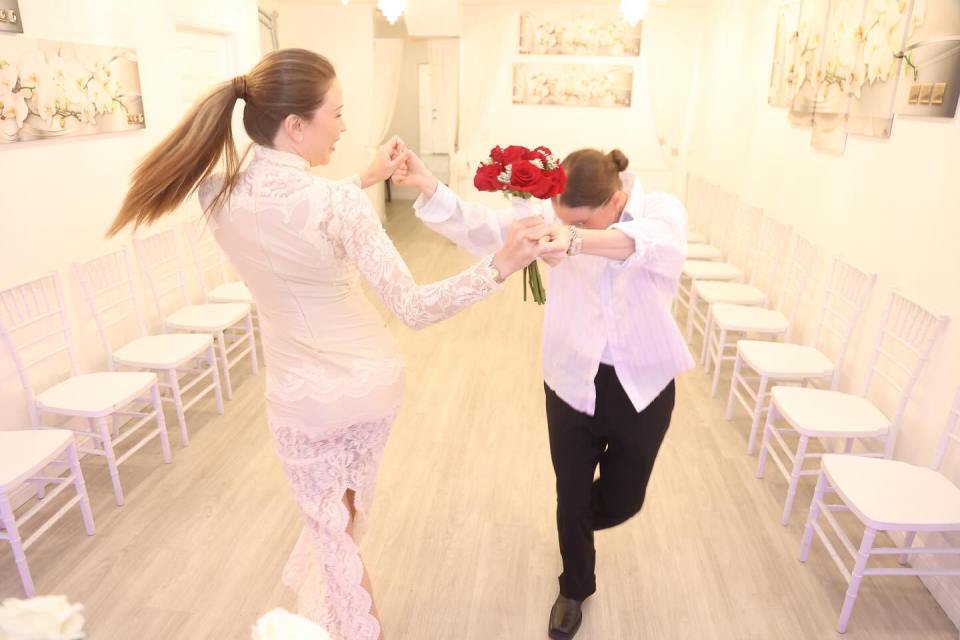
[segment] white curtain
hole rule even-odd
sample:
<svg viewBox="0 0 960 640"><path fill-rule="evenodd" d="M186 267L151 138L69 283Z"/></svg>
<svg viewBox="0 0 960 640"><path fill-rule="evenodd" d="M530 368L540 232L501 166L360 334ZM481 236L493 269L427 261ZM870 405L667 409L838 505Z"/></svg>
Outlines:
<svg viewBox="0 0 960 640"><path fill-rule="evenodd" d="M403 56L403 40L398 38L374 38L374 77L372 134L371 145L374 149L382 143L386 137L393 119L399 89Z"/></svg>
<svg viewBox="0 0 960 640"><path fill-rule="evenodd" d="M463 24L470 24L470 30L465 29L462 42L461 75L464 80L461 86L460 119L456 152L451 159L451 184L459 193L473 196L478 193L473 188L473 171L480 160L484 159L491 146L500 142L484 139L493 102L489 97L492 88L510 84L512 75L512 59L516 46L517 32L503 25L519 21L515 8L508 6L481 6L463 5Z"/></svg>
<svg viewBox="0 0 960 640"><path fill-rule="evenodd" d="M650 96L655 128L664 162L675 171L675 188L680 188L690 148L694 112L699 88L699 60L703 18L696 10L679 7L659 7L652 9L644 22L641 48L642 62L648 69ZM681 47L676 43L688 43Z"/></svg>

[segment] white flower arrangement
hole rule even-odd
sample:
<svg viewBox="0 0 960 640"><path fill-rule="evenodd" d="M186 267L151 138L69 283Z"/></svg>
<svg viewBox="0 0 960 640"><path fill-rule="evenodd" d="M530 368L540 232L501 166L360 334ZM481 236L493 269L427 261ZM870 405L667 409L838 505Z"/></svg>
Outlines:
<svg viewBox="0 0 960 640"><path fill-rule="evenodd" d="M65 596L42 596L24 600L11 598L4 600L0 608L0 640L80 640L86 637L83 631L84 619L82 614L83 606L78 604L71 604Z"/></svg>
<svg viewBox="0 0 960 640"><path fill-rule="evenodd" d="M28 51L16 62L0 58L0 132L12 137L22 128L27 117L36 116L47 130L56 131L64 129L72 118L79 124L95 124L99 116L126 109L122 99L124 95L123 82L115 78L111 70L112 63L122 57L124 53L116 53L110 57L83 61L73 58L64 58L60 51L47 57L41 51Z"/></svg>
<svg viewBox="0 0 960 640"><path fill-rule="evenodd" d="M253 628L252 640L330 640L330 636L318 625L300 616L281 609L274 609L261 617Z"/></svg>

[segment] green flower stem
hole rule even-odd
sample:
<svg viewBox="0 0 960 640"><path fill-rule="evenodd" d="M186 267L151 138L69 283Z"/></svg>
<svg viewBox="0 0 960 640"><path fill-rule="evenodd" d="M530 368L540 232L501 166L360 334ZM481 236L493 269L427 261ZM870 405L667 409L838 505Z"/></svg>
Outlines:
<svg viewBox="0 0 960 640"><path fill-rule="evenodd" d="M533 261L527 268L529 277L531 292L535 302L539 305L543 305L546 300L544 289L537 262Z"/></svg>

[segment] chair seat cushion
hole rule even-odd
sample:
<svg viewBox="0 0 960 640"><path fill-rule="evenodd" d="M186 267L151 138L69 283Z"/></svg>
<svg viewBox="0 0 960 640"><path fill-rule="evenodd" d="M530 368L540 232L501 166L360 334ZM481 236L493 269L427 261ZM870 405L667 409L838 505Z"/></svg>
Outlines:
<svg viewBox="0 0 960 640"><path fill-rule="evenodd" d="M770 378L779 379L800 380L827 377L833 375L834 363L819 351L809 346L754 340L741 340L737 342L738 353L747 365L757 372Z"/></svg>
<svg viewBox="0 0 960 640"><path fill-rule="evenodd" d="M780 415L799 431L810 436L835 437L858 437L879 436L886 433L890 425L889 419L872 403L864 397L828 390L799 387L776 386L771 391L772 401Z"/></svg>
<svg viewBox="0 0 960 640"><path fill-rule="evenodd" d="M71 431L60 429L30 429L26 430L0 430L0 490L9 491L20 485L26 479L35 475L51 461L58 458L62 452L73 442L74 437Z"/></svg>
<svg viewBox="0 0 960 640"><path fill-rule="evenodd" d="M922 527L933 527L941 529L960 529L960 489L946 477L930 468L920 467L901 461L847 455L829 454L822 457L821 464L831 484L852 510L864 521L880 528L912 530Z"/></svg>
<svg viewBox="0 0 960 640"><path fill-rule="evenodd" d="M750 285L734 282L709 280L695 282L694 289L698 298L707 304L722 303L729 303L747 305L759 305L765 303L766 297L760 289Z"/></svg>
<svg viewBox="0 0 960 640"><path fill-rule="evenodd" d="M38 394L36 398L38 405L44 409L56 413L94 417L107 415L125 406L138 397L145 395L157 381L156 374L149 372L101 372L74 376Z"/></svg>
<svg viewBox="0 0 960 640"><path fill-rule="evenodd" d="M728 263L699 260L686 260L683 269L683 275L694 280L733 280L738 279L741 275L741 271L736 267Z"/></svg>
<svg viewBox="0 0 960 640"><path fill-rule="evenodd" d="M180 309L168 316L166 323L168 327L175 329L201 331L220 331L236 324L243 320L250 312L250 305L243 303L232 303L226 304L213 303L209 304L195 305Z"/></svg>
<svg viewBox="0 0 960 640"><path fill-rule="evenodd" d="M201 334L175 333L142 337L129 343L114 351L114 360L119 363L131 366L137 366L145 368L173 368L193 358L201 355L212 343L212 336L208 334Z"/></svg>
<svg viewBox="0 0 960 640"><path fill-rule="evenodd" d="M224 284L216 287L209 293L208 298L211 302L215 302L219 303L224 302L228 303L233 302L237 302L253 304L253 297L246 284L241 281L237 281Z"/></svg>
<svg viewBox="0 0 960 640"><path fill-rule="evenodd" d="M730 331L738 331L758 333L777 334L785 333L789 327L788 319L780 312L755 306L750 306L722 303L712 305L711 312L715 325L722 329Z"/></svg>

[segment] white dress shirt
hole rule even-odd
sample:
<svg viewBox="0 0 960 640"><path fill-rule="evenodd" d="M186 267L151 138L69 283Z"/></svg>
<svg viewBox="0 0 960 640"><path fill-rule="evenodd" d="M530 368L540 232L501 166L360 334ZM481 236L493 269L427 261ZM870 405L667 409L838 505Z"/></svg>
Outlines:
<svg viewBox="0 0 960 640"><path fill-rule="evenodd" d="M624 172L621 176L628 199L620 220L611 226L635 240L635 251L623 261L583 254L568 258L554 268L547 267L546 288L547 292L542 359L545 383L565 402L582 413L594 416L596 399L594 380L601 361L612 365L637 412L642 411L679 374L695 363L670 311L687 252L686 232L687 218L683 205L669 193L645 193L634 173ZM502 246L507 228L516 216L513 209L495 210L480 204L466 202L441 183L429 201L420 196L415 204L416 214L426 225L475 255L487 255ZM559 222L549 200L540 203L547 223Z"/></svg>

